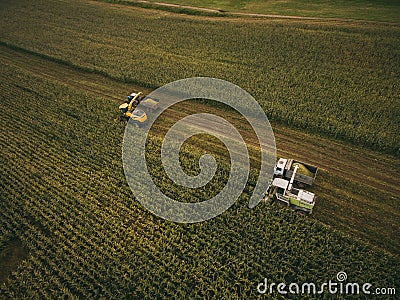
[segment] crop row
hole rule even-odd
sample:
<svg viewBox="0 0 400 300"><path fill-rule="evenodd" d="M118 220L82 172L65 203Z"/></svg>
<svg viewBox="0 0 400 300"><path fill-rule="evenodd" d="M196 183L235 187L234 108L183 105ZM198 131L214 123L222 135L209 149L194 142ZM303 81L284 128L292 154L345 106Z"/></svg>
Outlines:
<svg viewBox="0 0 400 300"><path fill-rule="evenodd" d="M273 208L262 205L251 211L243 205L248 199L247 192L234 207L219 217L202 224L180 225L164 222L148 213L134 201L123 177L120 151L123 127L112 123L114 106L105 99L92 97L4 66L0 84L3 100L0 105L2 112L0 123L5 133L0 138L2 152L1 177L0 228L5 235L18 237L29 250L29 256L11 276L9 281L0 287L2 294L17 298L31 297L50 298L65 295L84 299L93 297L116 298L139 297L146 298L165 297L174 298L235 297L239 298L255 296L256 284L266 276L271 276L271 280L309 280L334 276L342 266L358 264L356 269L347 271L350 277L383 285L394 285L398 259L381 253L332 231L312 219L306 219L290 211ZM387 274L380 278L372 272L382 269L387 270ZM150 149L149 159L151 165L158 155ZM195 158L202 153L188 147ZM198 165L195 159L192 166L186 161L188 169ZM171 194L177 196L180 192L172 189ZM24 101L20 99L29 99L29 105ZM151 142L158 143L157 136Z"/></svg>
<svg viewBox="0 0 400 300"><path fill-rule="evenodd" d="M45 4L38 1L33 7L24 5L24 0L12 6L12 10L2 9L2 41L60 60L77 67L97 71L117 79L151 87L156 87L181 78L197 76L207 76L221 78L232 82L246 89L258 100L270 119L288 125L366 145L385 152L397 153L399 143L397 118L400 108L397 94L399 79L396 72L399 68L398 27L380 24L333 25L283 21L258 21L219 19L213 21L138 10L116 10L106 6L77 2L69 3L54 1ZM21 18L29 18L29 23L19 22ZM63 10L63 14L55 13Z"/></svg>

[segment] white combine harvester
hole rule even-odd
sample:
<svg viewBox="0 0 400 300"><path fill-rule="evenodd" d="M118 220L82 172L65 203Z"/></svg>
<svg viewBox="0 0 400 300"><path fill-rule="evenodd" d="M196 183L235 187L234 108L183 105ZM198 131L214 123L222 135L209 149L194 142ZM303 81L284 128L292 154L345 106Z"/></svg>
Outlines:
<svg viewBox="0 0 400 300"><path fill-rule="evenodd" d="M280 158L275 166L273 179L266 192L265 200L277 200L298 211L305 213L311 214L314 207L316 198L315 194L303 189L295 188L294 183L300 186L308 185L312 185L315 179L317 171L317 167L305 164L301 162L297 162L291 159L284 159Z"/></svg>

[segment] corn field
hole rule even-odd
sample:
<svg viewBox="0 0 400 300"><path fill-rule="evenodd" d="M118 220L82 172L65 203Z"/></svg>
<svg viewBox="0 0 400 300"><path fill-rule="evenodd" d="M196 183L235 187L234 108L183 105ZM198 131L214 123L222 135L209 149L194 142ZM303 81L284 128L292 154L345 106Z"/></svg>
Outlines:
<svg viewBox="0 0 400 300"><path fill-rule="evenodd" d="M121 137L125 126L113 123L114 103L103 97L96 98L64 86L3 65L1 76L2 101L1 106L3 113L1 124L5 134L1 135L1 195L0 224L2 245L12 237L17 238L26 246L29 255L0 287L2 295L8 298L106 298L110 299L133 298L221 298L225 297L244 298L257 296L256 286L266 276L276 281L308 281L334 277L344 267L353 281L364 281L383 286L396 286L398 261L397 257L350 238L315 220L307 218L286 209L262 205L251 211L244 204L249 195L247 190L242 199L226 213L201 225L179 225L158 219L145 210L133 199L123 177L120 157ZM193 149L189 152L195 157L202 154ZM186 168L196 171L186 160ZM155 135L149 143L158 143ZM155 160L151 151L149 161ZM385 270L385 276L381 276L380 270ZM171 194L179 195L172 188Z"/></svg>
<svg viewBox="0 0 400 300"><path fill-rule="evenodd" d="M154 88L178 79L197 76L206 76L220 78L235 83L250 92L261 105L271 120L288 126L370 147L377 150L397 155L399 150L399 80L398 71L400 66L399 37L399 28L395 25L360 23L351 24L337 23L256 20L252 22L240 19L190 17L178 16L169 13L136 9L128 6L105 6L100 3L45 1L26 2L20 1L1 4L5 9L1 13L1 42L20 47L74 66L146 87ZM29 9L23 4L29 2Z"/></svg>
<svg viewBox="0 0 400 300"><path fill-rule="evenodd" d="M314 188L319 198L315 215L307 217L283 207L261 203L254 210L247 207L258 173L259 153L248 145L252 169L246 188L238 201L226 212L211 220L196 224L177 224L155 217L134 199L124 177L121 150L125 124L115 122L118 93L128 92L124 82L144 88L153 88L182 77L211 76L228 80L243 87L253 95L280 130L290 127L328 137L334 152L344 151L345 146L357 144L393 154L398 154L399 84L399 28L391 25L366 23L338 24L255 19L196 17L88 1L1 1L0 69L1 109L0 164L0 299L224 299L248 299L260 297L256 286L266 278L273 282L324 282L335 279L338 271L346 271L350 282L371 283L373 287L399 287L398 195L382 186L380 179L360 183L355 179L348 181L342 173L329 173L322 165ZM205 153L212 153L218 162L217 175L205 187L194 191L174 185L167 177L160 163L161 136L177 118L200 111L202 100L197 100L184 107L172 109L156 123L147 142L146 157L154 181L166 195L185 201L202 201L219 192L230 174L226 149L221 142L206 136L196 136L182 147L181 165L188 174L195 175L199 172L198 159ZM400 165L394 156L354 147L369 156L365 160L383 157L382 166L392 166L388 172L396 173ZM25 254L12 268L5 263L9 258L10 244ZM213 106L210 110L232 118L237 125L243 122L224 108ZM246 136L250 135L244 126L238 130ZM283 135L291 145L289 130ZM322 138L312 137L313 143L321 142ZM387 186L398 187L390 181Z"/></svg>

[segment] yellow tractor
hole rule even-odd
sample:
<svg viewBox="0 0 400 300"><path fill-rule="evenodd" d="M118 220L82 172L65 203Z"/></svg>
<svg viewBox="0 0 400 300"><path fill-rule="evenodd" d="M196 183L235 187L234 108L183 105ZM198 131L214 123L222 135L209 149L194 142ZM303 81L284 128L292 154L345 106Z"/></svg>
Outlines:
<svg viewBox="0 0 400 300"><path fill-rule="evenodd" d="M153 99L147 98L140 92L138 93L132 93L126 98L125 102L120 105L119 108L120 113L120 117L116 119L116 121L120 120L124 120L129 121L130 118L136 126L140 127L144 125L147 121L147 117L146 113L142 110L137 108L140 102L145 107L155 110L158 108L159 102Z"/></svg>
<svg viewBox="0 0 400 300"><path fill-rule="evenodd" d="M129 119L132 119L136 125L140 126L145 124L146 120L147 120L147 116L145 112L141 110L136 108L142 99L141 98L142 93L140 92L135 95L136 96L129 95L125 101L126 102L122 103L119 107L119 110L121 114L119 119L125 119L123 120L129 121Z"/></svg>
<svg viewBox="0 0 400 300"><path fill-rule="evenodd" d="M142 110L137 108L140 102L145 107L154 110L158 109L159 101L148 97L145 97L142 92L137 93L133 93L126 97L125 102L121 104L118 108L120 112L120 117L114 121L122 120L129 121L130 118L136 126L140 127L146 124L147 118L146 112Z"/></svg>

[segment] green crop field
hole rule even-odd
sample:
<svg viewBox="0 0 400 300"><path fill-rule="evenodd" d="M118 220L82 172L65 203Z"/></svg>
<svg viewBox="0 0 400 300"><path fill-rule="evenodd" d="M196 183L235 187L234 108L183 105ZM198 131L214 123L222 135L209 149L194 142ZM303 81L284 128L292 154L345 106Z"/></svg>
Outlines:
<svg viewBox="0 0 400 300"><path fill-rule="evenodd" d="M2 197L0 214L1 242L4 247L16 237L21 241L29 255L1 287L2 295L13 298L32 297L111 298L181 298L228 297L239 298L256 296L256 284L266 276L272 276L276 281L333 279L338 271L345 268L352 280L371 283L375 286L396 286L396 274L400 259L343 234L317 221L286 209L262 204L254 210L248 210L242 200L225 214L203 224L181 225L166 222L148 213L132 198L123 176L120 149L124 126L113 122L115 103L106 97L96 97L3 64L1 76L2 102L2 146L1 180ZM381 276L380 270L385 270L385 276Z"/></svg>
<svg viewBox="0 0 400 300"><path fill-rule="evenodd" d="M260 297L256 286L265 279L278 283L335 281L337 272L346 271L349 282L371 283L373 288L399 288L400 244L399 128L400 110L399 94L400 30L399 25L376 23L192 16L126 5L118 5L97 1L19 0L0 2L1 134L0 179L0 298L5 299L225 299L250 299ZM117 107L128 93L139 90L146 92L171 81L192 76L211 76L231 81L249 91L264 109L273 126L279 156L296 158L319 166L316 183L311 189L318 197L313 215L305 216L281 206L262 202L252 210L246 207L258 175L259 155L250 130L233 111L206 101L189 101L166 110L152 129L146 151L147 164L154 181L165 194L183 201L201 201L219 193L228 176L229 161L222 142L204 135L192 138L182 147L181 164L186 173L194 175L199 172L198 158L205 153L213 153L218 163L217 176L206 186L197 190L181 188L170 181L161 166L159 153L163 134L179 119L187 115L206 111L228 119L239 128L250 150L252 173L243 194L232 207L218 217L197 224L178 224L156 217L137 202L127 184L120 154L126 124L114 122Z"/></svg>
<svg viewBox="0 0 400 300"><path fill-rule="evenodd" d="M62 11L67 4L55 1L50 6L37 2L31 3L28 10L20 1L5 1L1 16L2 42L60 59L70 64L97 71L118 79L149 87L157 87L177 79L196 76L223 78L240 86L248 91L258 100L270 119L291 126L349 141L393 154L398 154L400 141L398 88L400 81L397 71L400 67L400 31L398 26L389 25L313 23L257 20L253 22L223 19L212 20L171 15L152 11L137 11L133 8L121 6L110 8L104 4L82 3L68 6L70 17L52 11Z"/></svg>

